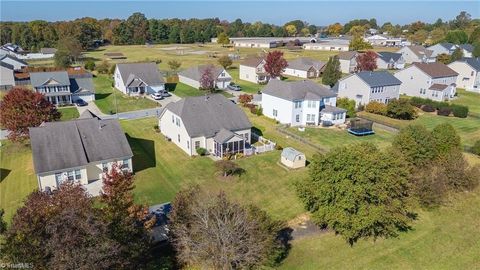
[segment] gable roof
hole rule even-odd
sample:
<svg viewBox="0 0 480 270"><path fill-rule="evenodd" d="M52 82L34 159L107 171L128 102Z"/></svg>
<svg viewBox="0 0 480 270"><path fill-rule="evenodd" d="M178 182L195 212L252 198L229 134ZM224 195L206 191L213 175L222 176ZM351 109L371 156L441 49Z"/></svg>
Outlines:
<svg viewBox="0 0 480 270"><path fill-rule="evenodd" d="M325 97L334 97L337 95L329 89L322 86L309 80L286 82L288 81L274 80L269 81L267 85L262 89L262 93L265 94L291 101L300 100L320 100Z"/></svg>
<svg viewBox="0 0 480 270"><path fill-rule="evenodd" d="M459 44L461 45L457 45L464 50L468 51L468 52L472 53L474 49L474 46L471 44Z"/></svg>
<svg viewBox="0 0 480 270"><path fill-rule="evenodd" d="M429 76L433 78L449 77L458 75L458 73L453 70L446 65L444 64L439 62L427 63L414 62L413 65L415 66L425 73Z"/></svg>
<svg viewBox="0 0 480 270"><path fill-rule="evenodd" d="M95 93L95 91L93 81L91 77L71 77L70 80L70 89L72 93L77 93L81 92L85 93L89 92L90 93Z"/></svg>
<svg viewBox="0 0 480 270"><path fill-rule="evenodd" d="M1 55L0 56L0 61L2 61L6 59L7 58L15 61L25 66L28 66L28 63L20 59L15 57L8 54L3 54Z"/></svg>
<svg viewBox="0 0 480 270"><path fill-rule="evenodd" d="M129 85L132 84L136 84L140 81L147 85L151 86L155 86L160 85L165 83L159 71L157 65L153 62L148 63L121 63L116 65L121 75L123 82L125 86L137 86L135 85Z"/></svg>
<svg viewBox="0 0 480 270"><path fill-rule="evenodd" d="M0 66L4 67L13 71L14 70L14 66L8 63L1 61L0 62Z"/></svg>
<svg viewBox="0 0 480 270"><path fill-rule="evenodd" d="M357 76L371 87L386 86L396 85L400 85L402 82L394 76L388 72L386 71L363 71L355 74L353 74Z"/></svg>
<svg viewBox="0 0 480 270"><path fill-rule="evenodd" d="M355 51L344 51L346 52L342 52L337 55L339 59L344 60L352 60L350 59L355 58L358 53Z"/></svg>
<svg viewBox="0 0 480 270"><path fill-rule="evenodd" d="M214 136L223 129L230 131L235 131L239 130L250 129L252 125L243 111L236 105L221 94L216 94L207 96L187 97L176 102L170 103L166 106L164 111L168 110L180 117L186 130L190 137L196 137L201 136L210 137Z"/></svg>
<svg viewBox="0 0 480 270"><path fill-rule="evenodd" d="M192 67L189 68L180 72L178 74L196 81L199 81L203 73L208 67L212 68L212 72L214 77L216 78L224 71L224 67L215 66L210 64L208 65L200 65Z"/></svg>
<svg viewBox="0 0 480 270"><path fill-rule="evenodd" d="M388 63L391 59L392 60L395 62L397 62L402 56L402 54L401 53L385 52L377 52L379 58Z"/></svg>
<svg viewBox="0 0 480 270"><path fill-rule="evenodd" d="M327 63L320 61L319 61L309 58L305 58L301 57L303 58L298 58L294 60L290 61L288 61L288 65L287 68L299 70L307 71L313 67L317 70L321 70L325 65Z"/></svg>
<svg viewBox="0 0 480 270"><path fill-rule="evenodd" d="M48 172L59 171L70 168L84 166L91 162L94 162L119 158L129 158L133 155L125 135L116 119L101 120L95 117L81 114L85 118L68 121L56 122L47 122L38 127L30 128L29 130L35 171L37 174Z"/></svg>
<svg viewBox="0 0 480 270"><path fill-rule="evenodd" d="M443 47L448 50L451 50L452 48L455 49L454 47L456 46L455 44L446 42L442 42L444 43L439 43L437 44ZM435 46L434 44L433 46Z"/></svg>
<svg viewBox="0 0 480 270"><path fill-rule="evenodd" d="M476 57L478 58L464 58L461 60L460 61L464 62L471 66L471 67L477 71L480 71L480 58Z"/></svg>
<svg viewBox="0 0 480 270"><path fill-rule="evenodd" d="M30 72L30 77L31 83L33 87L39 87L45 85L48 81L53 80L59 83L58 84L58 85L65 86L70 85L70 82L68 74L66 71L54 71L52 72Z"/></svg>
<svg viewBox="0 0 480 270"><path fill-rule="evenodd" d="M240 65L252 67L256 67L265 59L261 57L250 57L248 58L247 58L243 61L240 64Z"/></svg>
<svg viewBox="0 0 480 270"><path fill-rule="evenodd" d="M411 46L407 46L412 52L420 58L421 58L424 56L426 56L428 58L432 57L433 50L429 50L422 46L418 45L413 45Z"/></svg>

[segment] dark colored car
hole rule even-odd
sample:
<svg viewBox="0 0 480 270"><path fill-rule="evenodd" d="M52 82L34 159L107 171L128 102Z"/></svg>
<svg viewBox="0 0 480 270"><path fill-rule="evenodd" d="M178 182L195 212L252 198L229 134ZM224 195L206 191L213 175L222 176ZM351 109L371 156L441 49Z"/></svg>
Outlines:
<svg viewBox="0 0 480 270"><path fill-rule="evenodd" d="M80 107L82 106L86 106L89 104L82 99L79 99L75 101L75 104Z"/></svg>

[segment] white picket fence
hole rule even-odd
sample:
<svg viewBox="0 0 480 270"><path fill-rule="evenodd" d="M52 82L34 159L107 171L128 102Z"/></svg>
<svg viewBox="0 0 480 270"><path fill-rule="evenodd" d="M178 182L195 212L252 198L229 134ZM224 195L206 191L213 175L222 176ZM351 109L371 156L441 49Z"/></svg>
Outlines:
<svg viewBox="0 0 480 270"><path fill-rule="evenodd" d="M275 150L276 143L263 137L258 135L254 133L252 133L252 137L256 139L258 141L263 143L264 144L260 146L256 146L252 145L252 149L251 153L249 150L249 154L258 154L266 152Z"/></svg>

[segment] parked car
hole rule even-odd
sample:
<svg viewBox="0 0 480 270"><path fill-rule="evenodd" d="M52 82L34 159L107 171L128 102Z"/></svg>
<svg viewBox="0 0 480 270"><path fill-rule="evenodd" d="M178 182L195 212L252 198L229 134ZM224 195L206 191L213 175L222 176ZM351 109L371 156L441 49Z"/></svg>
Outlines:
<svg viewBox="0 0 480 270"><path fill-rule="evenodd" d="M242 88L238 85L232 83L227 86L227 87L229 90L236 91L240 91L241 89Z"/></svg>
<svg viewBox="0 0 480 270"><path fill-rule="evenodd" d="M87 102L82 99L79 99L75 101L75 104L80 107L85 106L89 105L88 104Z"/></svg>
<svg viewBox="0 0 480 270"><path fill-rule="evenodd" d="M171 95L168 91L164 91L163 93L162 91L162 96L165 97L170 97Z"/></svg>
<svg viewBox="0 0 480 270"><path fill-rule="evenodd" d="M151 94L151 97L155 100L159 100L163 99L163 95L160 93L155 93Z"/></svg>

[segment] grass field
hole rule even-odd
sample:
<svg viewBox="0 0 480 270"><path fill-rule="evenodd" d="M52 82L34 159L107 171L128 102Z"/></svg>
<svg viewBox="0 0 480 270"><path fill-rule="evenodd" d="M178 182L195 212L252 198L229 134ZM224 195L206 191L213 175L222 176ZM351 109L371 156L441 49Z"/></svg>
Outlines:
<svg viewBox="0 0 480 270"><path fill-rule="evenodd" d="M100 110L104 113L107 114L115 113L115 102L117 102L118 112L122 112L145 109L151 108L155 108L158 104L150 99L144 98L130 97L126 95L119 91L112 88L112 80L109 76L105 75L97 75L93 80L95 88L95 103Z"/></svg>
<svg viewBox="0 0 480 270"><path fill-rule="evenodd" d="M452 103L464 105L469 107L469 112L470 112L479 116L480 118L480 94L472 92L466 91L463 89L457 89L457 92L458 98L452 101L454 102Z"/></svg>
<svg viewBox="0 0 480 270"><path fill-rule="evenodd" d="M181 83L177 83L173 84L170 84L169 88L168 90L172 92L174 94L182 98L184 97L193 96L201 96L207 94L211 93L210 92L197 89L185 84ZM217 93L219 93L223 95L228 98L233 97L233 95L227 92L222 90L218 90Z"/></svg>
<svg viewBox="0 0 480 270"><path fill-rule="evenodd" d="M75 119L79 117L79 113L76 107L68 107L66 108L58 108L58 111L61 112L61 119L59 120L63 121Z"/></svg>

